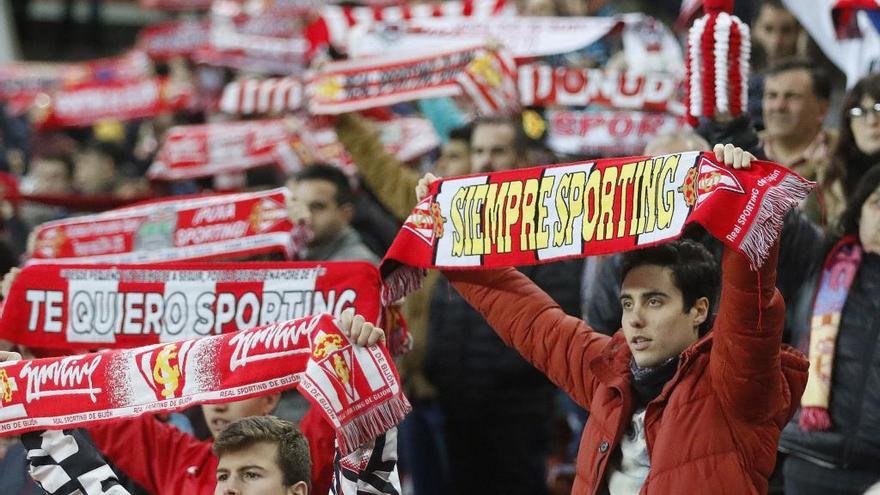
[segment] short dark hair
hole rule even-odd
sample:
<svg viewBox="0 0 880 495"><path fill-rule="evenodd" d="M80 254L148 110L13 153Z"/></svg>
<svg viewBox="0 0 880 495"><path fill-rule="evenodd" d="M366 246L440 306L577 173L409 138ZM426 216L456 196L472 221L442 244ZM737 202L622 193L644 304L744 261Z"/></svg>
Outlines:
<svg viewBox="0 0 880 495"><path fill-rule="evenodd" d="M784 4L782 0L763 0L760 4L756 13L760 14L761 10L768 7L780 10L790 11Z"/></svg>
<svg viewBox="0 0 880 495"><path fill-rule="evenodd" d="M525 158L531 145L531 141L526 134L522 124L522 117L518 114L514 117L500 117L494 116L477 118L472 125L472 132L482 125L505 125L510 126L514 131L514 140L513 144L516 155Z"/></svg>
<svg viewBox="0 0 880 495"><path fill-rule="evenodd" d="M840 230L843 235L858 235L861 216L861 211L865 203L868 199L880 186L880 165L873 165L861 178L853 194L851 195L846 208L840 219Z"/></svg>
<svg viewBox="0 0 880 495"><path fill-rule="evenodd" d="M823 100L830 101L832 90L832 82L829 73L816 64L801 58L787 58L778 62L767 69L764 73L766 77L772 77L787 72L801 70L806 71L810 76L812 88L814 95Z"/></svg>
<svg viewBox="0 0 880 495"><path fill-rule="evenodd" d="M465 125L452 129L449 134L449 141L464 141L470 147L471 133L472 135L473 125Z"/></svg>
<svg viewBox="0 0 880 495"><path fill-rule="evenodd" d="M273 444L278 447L278 455L276 462L283 474L285 486L290 486L300 482L304 482L311 487L311 462L308 442L295 423L272 416L256 416L241 419L232 423L218 435L213 444L213 453L219 458L228 453L240 451L258 443L264 442Z"/></svg>
<svg viewBox="0 0 880 495"><path fill-rule="evenodd" d="M673 283L681 291L683 299L683 312L689 311L700 297L708 298L710 311L714 306L719 288L720 280L719 267L711 253L702 244L689 240L677 240L646 248L628 252L623 255L622 266L623 279L632 269L645 265L654 265L671 269L673 276ZM700 336L704 335L712 325L709 317L700 327Z"/></svg>
<svg viewBox="0 0 880 495"><path fill-rule="evenodd" d="M354 193L348 178L339 168L329 164L323 163L316 163L306 167L297 173L293 175L292 179L297 182L308 181L325 181L333 184L336 188L335 199L338 205L353 204L354 200Z"/></svg>

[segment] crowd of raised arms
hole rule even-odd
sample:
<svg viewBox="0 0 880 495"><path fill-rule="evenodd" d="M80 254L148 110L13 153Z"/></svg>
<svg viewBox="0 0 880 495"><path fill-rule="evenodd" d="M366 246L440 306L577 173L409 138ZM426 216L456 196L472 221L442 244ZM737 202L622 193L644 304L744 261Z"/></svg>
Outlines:
<svg viewBox="0 0 880 495"><path fill-rule="evenodd" d="M727 494L880 495L880 73L880 3L863 0L0 0L0 494L5 495L548 495Z"/></svg>

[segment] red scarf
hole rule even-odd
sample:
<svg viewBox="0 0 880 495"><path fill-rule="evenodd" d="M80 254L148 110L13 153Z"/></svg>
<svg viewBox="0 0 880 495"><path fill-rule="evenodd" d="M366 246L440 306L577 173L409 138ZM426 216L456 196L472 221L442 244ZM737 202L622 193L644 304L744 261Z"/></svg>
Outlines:
<svg viewBox="0 0 880 495"><path fill-rule="evenodd" d="M147 263L183 260L229 259L271 252L284 253L289 259L301 246L304 229L295 228L288 219L285 202L289 192L286 187L262 192L180 198L152 202L97 214L66 219L44 223L35 229L35 245L30 263L82 263L85 257L91 263Z"/></svg>
<svg viewBox="0 0 880 495"><path fill-rule="evenodd" d="M39 130L48 130L67 127L79 127L88 126L103 120L129 120L148 117L153 117L165 112L174 112L186 108L193 96L191 88L172 84L168 78L147 78L126 81L90 82L62 89L53 94L48 106L35 106L35 124Z"/></svg>
<svg viewBox="0 0 880 495"><path fill-rule="evenodd" d="M753 162L752 169L735 171L716 162L712 153L689 152L657 157L620 158L507 171L446 179L433 183L429 195L416 206L381 263L386 283L383 301L393 301L419 286L419 272L413 268L463 269L527 265L642 248L679 237L687 224L696 221L725 244L747 256L756 267L761 265L781 228L784 214L808 194L813 184L785 168L768 162Z"/></svg>
<svg viewBox="0 0 880 495"><path fill-rule="evenodd" d="M226 172L240 172L267 165L276 165L286 176L301 168L301 162L293 154L290 144L291 133L283 119L230 122L197 125L177 126L169 130L156 159L147 172L147 178L170 181L210 176Z"/></svg>
<svg viewBox="0 0 880 495"><path fill-rule="evenodd" d="M39 429L67 429L151 413L179 410L195 404L235 401L280 391L297 385L336 429L339 448L344 455L396 425L409 410L409 404L401 392L397 373L385 348L377 345L369 348L352 346L336 326L332 317L325 314L222 335L129 349L0 364L0 435L11 435Z"/></svg>
<svg viewBox="0 0 880 495"><path fill-rule="evenodd" d="M25 267L16 278L0 314L0 338L25 346L50 349L128 348L233 332L326 312L337 316L350 307L371 322L378 322L380 317L378 270L371 264L358 262L292 263L247 262L243 263L184 263L153 265L38 265Z"/></svg>
<svg viewBox="0 0 880 495"><path fill-rule="evenodd" d="M464 95L471 99L481 114L506 114L518 110L515 62L505 51L486 47L480 43L463 45L454 48L339 62L328 64L310 80L307 89L309 109L312 114L337 114L425 98Z"/></svg>

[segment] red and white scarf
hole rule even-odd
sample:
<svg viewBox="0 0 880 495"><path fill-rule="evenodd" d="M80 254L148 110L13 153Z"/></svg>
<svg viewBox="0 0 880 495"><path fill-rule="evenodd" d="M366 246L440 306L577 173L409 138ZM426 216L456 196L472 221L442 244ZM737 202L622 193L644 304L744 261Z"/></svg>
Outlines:
<svg viewBox="0 0 880 495"><path fill-rule="evenodd" d="M299 236L304 229L294 227L288 218L285 202L289 192L285 187L261 192L182 198L152 202L97 214L66 219L44 223L35 229L35 246L29 264L46 263L148 263L184 260L228 259L272 252L284 253L289 259L301 246Z"/></svg>
<svg viewBox="0 0 880 495"><path fill-rule="evenodd" d="M302 79L293 77L286 77L282 78L252 79L233 81L225 86L219 105L222 112L237 115L246 115L289 112L294 112L303 108L304 104Z"/></svg>
<svg viewBox="0 0 880 495"><path fill-rule="evenodd" d="M472 99L481 114L499 114L512 113L519 109L516 82L516 69L513 60L502 50L494 50L478 44L451 49L331 63L311 79L307 88L309 110L314 114L337 114L425 98L465 95Z"/></svg>
<svg viewBox="0 0 880 495"><path fill-rule="evenodd" d="M209 9L213 1L214 0L140 0L139 5L140 3L141 8L148 9L174 11L205 10Z"/></svg>
<svg viewBox="0 0 880 495"><path fill-rule="evenodd" d="M379 345L368 348L353 346L337 327L332 317L325 314L221 335L129 349L0 364L0 435L12 435L39 429L65 429L137 416L142 414L179 410L195 404L235 401L279 391L296 386L318 407L336 430L339 449L345 455L398 423L411 408L401 391L397 373L387 351Z"/></svg>
<svg viewBox="0 0 880 495"><path fill-rule="evenodd" d="M38 129L45 130L67 127L79 127L88 126L103 120L129 120L156 116L162 113L179 111L187 107L193 96L192 87L172 83L168 78L146 78L137 80L84 83L59 90L53 94L47 105L40 104L35 107L34 120Z"/></svg>
<svg viewBox="0 0 880 495"><path fill-rule="evenodd" d="M320 11L320 16L305 28L305 36L309 40L311 53L330 45L338 49L345 49L352 30L367 30L376 22L394 22L412 19L436 17L466 17L481 18L514 15L514 5L506 0L453 0L443 2L410 4L404 3L398 6L378 7L343 7L332 5L326 5Z"/></svg>
<svg viewBox="0 0 880 495"><path fill-rule="evenodd" d="M713 154L692 152L655 157L621 158L516 170L445 179L432 184L429 195L416 206L387 253L381 269L386 285L383 301L393 301L417 287L421 268L455 269L528 265L637 249L677 238L688 223L697 222L728 246L746 255L756 267L761 265L781 228L784 214L808 194L813 184L783 167L767 162L753 162L751 169L735 171L715 162Z"/></svg>
<svg viewBox="0 0 880 495"><path fill-rule="evenodd" d="M518 72L519 90L521 97L521 103L525 106L550 106L555 105L576 106L599 105L620 109L665 112L683 116L685 109L679 93L683 83L682 79L666 73L643 74L595 69L583 69L572 67L554 67L543 64L528 64L520 67Z"/></svg>
<svg viewBox="0 0 880 495"><path fill-rule="evenodd" d="M209 42L210 24L206 21L180 20L182 21L170 21L153 24L143 29L138 35L136 45L139 49L144 51L151 59L164 60L177 56L190 57L196 50L205 46Z"/></svg>
<svg viewBox="0 0 880 495"><path fill-rule="evenodd" d="M378 323L381 315L379 302L380 282L377 268L365 262L249 262L245 263L179 263L151 265L34 265L25 267L16 278L4 303L0 320L0 338L25 346L49 349L129 348L234 332L322 313L338 316L346 309L353 308L368 321Z"/></svg>
<svg viewBox="0 0 880 495"><path fill-rule="evenodd" d="M198 125L178 126L170 129L155 160L147 172L148 179L169 181L205 177L227 172L240 172L267 165L275 165L286 175L294 172L301 167L300 161L293 156L290 147L291 132L283 119L254 121L228 122Z"/></svg>

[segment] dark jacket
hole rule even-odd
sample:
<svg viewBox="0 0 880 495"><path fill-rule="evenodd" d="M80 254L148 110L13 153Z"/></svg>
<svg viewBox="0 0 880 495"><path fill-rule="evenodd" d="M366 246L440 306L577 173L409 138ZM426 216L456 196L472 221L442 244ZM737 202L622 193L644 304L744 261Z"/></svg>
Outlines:
<svg viewBox="0 0 880 495"><path fill-rule="evenodd" d="M476 311L441 277L433 293L430 313L426 360L424 366L427 379L438 389L438 398L448 414L458 411L471 415L481 413L490 414L500 412L530 414L546 414L552 400L554 388L544 376L520 356L517 351L506 346L480 314ZM569 315L579 315L579 291L581 260L572 260L522 268L522 272L548 293Z"/></svg>
<svg viewBox="0 0 880 495"><path fill-rule="evenodd" d="M823 241L822 231L801 212L793 209L786 215L780 239L780 251L777 282L777 286L786 301L792 301L809 277L809 267L815 265L817 256L821 256ZM618 254L602 258L592 292L588 297L586 316L587 323L595 330L605 334L610 335L620 328L622 311L619 299L619 295L622 279L622 255ZM720 264L723 247L721 242L700 229L688 237L703 244ZM790 336L793 327L804 325L804 321L795 322L796 316L791 305L787 307L784 342L793 343Z"/></svg>
<svg viewBox="0 0 880 495"><path fill-rule="evenodd" d="M646 406L645 435L651 466L641 494L764 494L776 460L776 446L782 428L791 417L806 384L808 363L801 353L789 348L780 348L785 305L775 286L776 248L759 273L751 271L745 257L729 251L724 254L721 304L713 330L682 353L676 373L659 395ZM572 495L596 494L603 488L610 458L614 455L636 407L629 364L632 356L621 331L611 337L596 333L580 320L566 315L557 305L523 276L510 269L443 272L482 314L499 334L591 414L581 439Z"/></svg>
<svg viewBox="0 0 880 495"><path fill-rule="evenodd" d="M839 328L832 371L832 385L829 410L833 426L829 431L805 433L797 427L797 416L784 430L780 444L780 450L808 460L841 468L872 470L880 475L880 254L865 254L855 279L847 296ZM809 322L823 260L819 259L809 270L811 279L795 300L798 321ZM795 331L795 343L804 350L808 347L809 325L801 325Z"/></svg>

